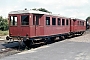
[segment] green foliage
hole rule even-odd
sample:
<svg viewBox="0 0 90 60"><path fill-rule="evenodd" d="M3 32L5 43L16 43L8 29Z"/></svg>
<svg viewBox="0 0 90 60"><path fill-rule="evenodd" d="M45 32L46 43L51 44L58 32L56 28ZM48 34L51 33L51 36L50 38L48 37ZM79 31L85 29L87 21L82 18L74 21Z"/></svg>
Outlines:
<svg viewBox="0 0 90 60"><path fill-rule="evenodd" d="M35 8L31 10L38 10L44 12L53 13L49 11L44 8L40 8L38 9Z"/></svg>
<svg viewBox="0 0 90 60"><path fill-rule="evenodd" d="M0 30L4 31L7 30L8 30L8 19L4 19L1 15L0 17Z"/></svg>

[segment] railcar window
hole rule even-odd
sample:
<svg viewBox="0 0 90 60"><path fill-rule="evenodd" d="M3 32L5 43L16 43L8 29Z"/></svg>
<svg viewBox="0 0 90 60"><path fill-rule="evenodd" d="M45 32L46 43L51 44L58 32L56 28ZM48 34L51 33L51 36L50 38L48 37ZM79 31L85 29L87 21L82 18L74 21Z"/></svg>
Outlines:
<svg viewBox="0 0 90 60"><path fill-rule="evenodd" d="M52 25L56 25L56 18L52 18Z"/></svg>
<svg viewBox="0 0 90 60"><path fill-rule="evenodd" d="M57 22L59 26L61 23L60 18L59 17Z"/></svg>
<svg viewBox="0 0 90 60"><path fill-rule="evenodd" d="M80 25L82 26L82 21L80 21Z"/></svg>
<svg viewBox="0 0 90 60"><path fill-rule="evenodd" d="M36 25L39 25L39 16L36 16Z"/></svg>
<svg viewBox="0 0 90 60"><path fill-rule="evenodd" d="M84 22L84 27L86 24L86 22Z"/></svg>
<svg viewBox="0 0 90 60"><path fill-rule="evenodd" d="M84 22L82 22L83 27L84 26Z"/></svg>
<svg viewBox="0 0 90 60"><path fill-rule="evenodd" d="M39 25L39 16L33 16L33 25Z"/></svg>
<svg viewBox="0 0 90 60"><path fill-rule="evenodd" d="M21 25L29 25L29 15L22 15L21 18Z"/></svg>
<svg viewBox="0 0 90 60"><path fill-rule="evenodd" d="M80 20L80 24L81 26L81 22Z"/></svg>
<svg viewBox="0 0 90 60"><path fill-rule="evenodd" d="M79 21L77 21L78 23L77 24L79 25Z"/></svg>
<svg viewBox="0 0 90 60"><path fill-rule="evenodd" d="M33 25L35 25L35 16L33 16Z"/></svg>
<svg viewBox="0 0 90 60"><path fill-rule="evenodd" d="M17 16L10 16L10 26L17 26Z"/></svg>
<svg viewBox="0 0 90 60"><path fill-rule="evenodd" d="M65 19L62 19L62 25L65 25Z"/></svg>
<svg viewBox="0 0 90 60"><path fill-rule="evenodd" d="M50 25L50 17L46 17L46 25Z"/></svg>
<svg viewBox="0 0 90 60"><path fill-rule="evenodd" d="M81 21L81 25L84 26L84 22Z"/></svg>
<svg viewBox="0 0 90 60"><path fill-rule="evenodd" d="M68 25L68 18L66 21L66 25Z"/></svg>

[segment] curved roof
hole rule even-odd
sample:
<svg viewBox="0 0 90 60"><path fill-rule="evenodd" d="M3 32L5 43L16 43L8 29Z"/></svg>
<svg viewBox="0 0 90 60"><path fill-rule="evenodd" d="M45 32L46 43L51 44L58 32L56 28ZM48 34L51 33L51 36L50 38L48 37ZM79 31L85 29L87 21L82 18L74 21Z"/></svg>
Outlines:
<svg viewBox="0 0 90 60"><path fill-rule="evenodd" d="M29 13L40 14L44 14L49 15L62 17L66 18L68 17L62 16L59 14L55 14L44 12L36 10L19 10L17 11L12 11L8 13L11 14L20 14Z"/></svg>
<svg viewBox="0 0 90 60"><path fill-rule="evenodd" d="M59 14L55 14L44 12L36 10L20 10L16 11L12 11L8 13L11 14L20 14L29 13L40 14L44 14L48 15L57 16L65 18L69 18L69 17L62 16ZM72 18L70 19L73 19L82 20L77 18Z"/></svg>
<svg viewBox="0 0 90 60"><path fill-rule="evenodd" d="M30 10L20 10L16 11L12 11L8 13L11 14L18 14L29 13L41 14L51 14L49 13L44 12L40 11Z"/></svg>

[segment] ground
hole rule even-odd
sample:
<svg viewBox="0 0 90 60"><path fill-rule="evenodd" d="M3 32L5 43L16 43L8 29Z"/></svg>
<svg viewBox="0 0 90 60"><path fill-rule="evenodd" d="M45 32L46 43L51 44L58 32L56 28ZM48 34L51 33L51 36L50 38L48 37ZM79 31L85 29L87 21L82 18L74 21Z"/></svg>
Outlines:
<svg viewBox="0 0 90 60"><path fill-rule="evenodd" d="M27 59L32 60L90 60L90 34L88 30L84 35L72 38L63 40L63 41L56 42L52 44L45 45L37 48L33 48L27 51L24 51L20 53L14 54L16 55L11 55L0 59L1 60L29 60Z"/></svg>

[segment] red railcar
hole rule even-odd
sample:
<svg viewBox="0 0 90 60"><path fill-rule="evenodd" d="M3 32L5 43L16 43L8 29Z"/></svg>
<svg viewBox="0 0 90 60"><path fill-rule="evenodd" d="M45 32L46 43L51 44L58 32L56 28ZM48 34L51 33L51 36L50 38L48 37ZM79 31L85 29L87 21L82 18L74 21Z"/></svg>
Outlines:
<svg viewBox="0 0 90 60"><path fill-rule="evenodd" d="M72 19L71 22L71 32L74 33L80 34L81 33L82 34L86 29L86 22L84 20L78 19Z"/></svg>
<svg viewBox="0 0 90 60"><path fill-rule="evenodd" d="M21 10L17 11L13 11L9 13L9 36L12 37L16 37L23 38L27 37L32 40L32 38L34 38L33 40L34 42L35 38L38 38L43 40L44 42L46 39L49 40L51 39L52 40L56 38L57 37L61 38L63 36L65 37L70 35L72 34L83 33L86 29L86 22L83 20L77 19L73 19L65 17L63 17L59 15L54 15L52 14L39 11L27 10Z"/></svg>
<svg viewBox="0 0 90 60"><path fill-rule="evenodd" d="M46 14L42 12L29 11L25 10L26 11L21 11L17 12L19 11L10 12L9 15L9 23L10 21L9 26L10 24L9 31L9 35L13 37L16 36L24 36L28 35L30 37L45 36L47 36L59 34L69 33L70 31L70 19L65 17L61 17L54 15L50 14Z"/></svg>

